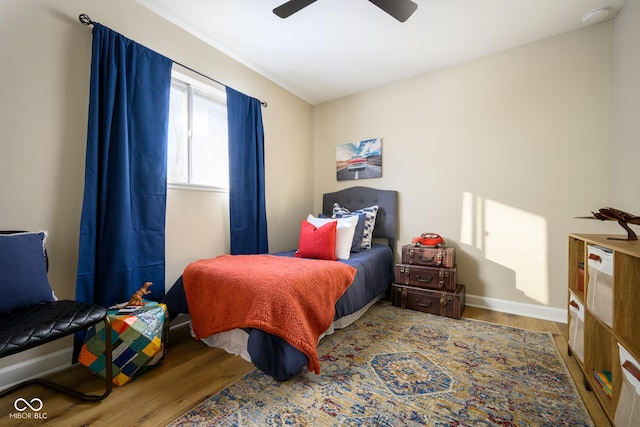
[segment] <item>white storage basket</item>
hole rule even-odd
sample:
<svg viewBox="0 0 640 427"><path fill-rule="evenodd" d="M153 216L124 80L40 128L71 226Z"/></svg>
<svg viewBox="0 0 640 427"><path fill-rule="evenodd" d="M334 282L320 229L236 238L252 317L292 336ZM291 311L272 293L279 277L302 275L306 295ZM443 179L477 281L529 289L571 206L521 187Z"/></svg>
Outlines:
<svg viewBox="0 0 640 427"><path fill-rule="evenodd" d="M614 418L615 425L618 427L637 427L640 420L640 364L626 351L622 345L619 344L620 362L623 374L623 382Z"/></svg>
<svg viewBox="0 0 640 427"><path fill-rule="evenodd" d="M587 308L609 327L613 327L613 254L608 250L591 244L588 248L588 270L589 280L587 290Z"/></svg>
<svg viewBox="0 0 640 427"><path fill-rule="evenodd" d="M584 306L575 296L571 291L570 295L569 308L570 312L569 327L569 345L574 355L582 362L584 362Z"/></svg>

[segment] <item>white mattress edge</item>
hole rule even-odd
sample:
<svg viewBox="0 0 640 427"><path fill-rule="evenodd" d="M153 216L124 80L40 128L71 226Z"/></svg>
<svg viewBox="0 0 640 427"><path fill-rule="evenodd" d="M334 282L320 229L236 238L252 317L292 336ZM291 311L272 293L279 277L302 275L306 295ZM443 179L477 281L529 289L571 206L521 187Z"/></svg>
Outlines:
<svg viewBox="0 0 640 427"><path fill-rule="evenodd" d="M211 347L220 348L231 354L238 355L250 362L252 361L247 349L247 345L249 334L242 329L233 329L231 330L215 334L207 337L201 338L202 342ZM382 293L376 297L361 309L351 314L342 317L334 321L324 334L320 336L319 340L334 333L336 329L342 329L347 327L357 320L373 305L383 298L386 294ZM195 336L192 328L191 330L192 336Z"/></svg>

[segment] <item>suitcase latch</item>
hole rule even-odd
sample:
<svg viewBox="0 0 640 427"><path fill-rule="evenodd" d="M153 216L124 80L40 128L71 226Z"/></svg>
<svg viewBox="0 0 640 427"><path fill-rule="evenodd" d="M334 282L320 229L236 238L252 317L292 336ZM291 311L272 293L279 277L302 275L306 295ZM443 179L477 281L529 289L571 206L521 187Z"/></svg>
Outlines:
<svg viewBox="0 0 640 427"><path fill-rule="evenodd" d="M444 289L445 285L444 279L449 277L449 275L448 271L440 270L439 273L439 287Z"/></svg>

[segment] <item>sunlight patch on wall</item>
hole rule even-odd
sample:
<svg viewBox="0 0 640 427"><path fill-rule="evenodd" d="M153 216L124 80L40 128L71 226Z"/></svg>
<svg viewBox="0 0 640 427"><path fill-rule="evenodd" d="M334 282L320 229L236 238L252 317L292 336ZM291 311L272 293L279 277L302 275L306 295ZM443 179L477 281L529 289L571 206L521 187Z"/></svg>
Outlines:
<svg viewBox="0 0 640 427"><path fill-rule="evenodd" d="M462 199L462 210L460 232L460 242L470 246L474 246L473 234L474 228L473 220L475 217L473 210L474 207L473 202L473 195L468 192L464 192Z"/></svg>
<svg viewBox="0 0 640 427"><path fill-rule="evenodd" d="M462 208L460 241L465 244L483 250L484 244L484 237L485 229L484 225L483 198L479 197L476 198L475 203L473 194L469 192L464 192L462 199Z"/></svg>
<svg viewBox="0 0 640 427"><path fill-rule="evenodd" d="M470 192L464 192L462 199L462 219L460 241L465 244L475 247L484 252L485 258L515 272L516 288L527 296L543 304L549 304L548 266L547 261L548 248L546 220L540 216L490 200L486 200L480 197L474 198Z"/></svg>

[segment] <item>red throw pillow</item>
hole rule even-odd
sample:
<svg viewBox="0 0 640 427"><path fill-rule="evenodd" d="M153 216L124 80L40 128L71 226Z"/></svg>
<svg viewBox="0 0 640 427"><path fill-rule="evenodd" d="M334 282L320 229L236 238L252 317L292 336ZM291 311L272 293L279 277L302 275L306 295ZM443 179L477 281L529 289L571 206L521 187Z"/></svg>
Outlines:
<svg viewBox="0 0 640 427"><path fill-rule="evenodd" d="M310 258L328 260L336 260L335 253L337 221L328 222L320 227L316 227L304 219L301 224L298 248L294 256L304 258Z"/></svg>

